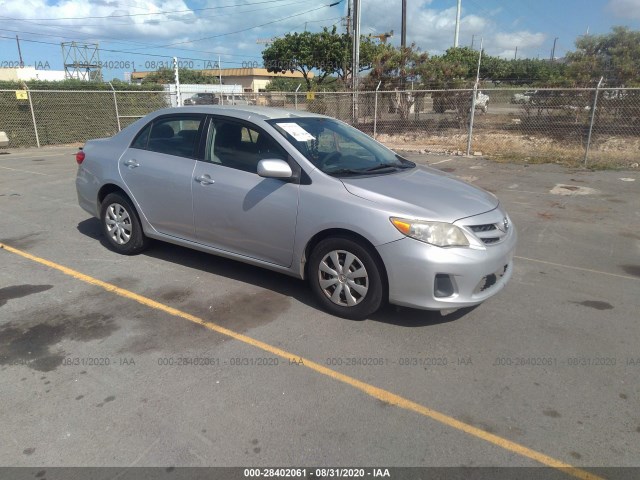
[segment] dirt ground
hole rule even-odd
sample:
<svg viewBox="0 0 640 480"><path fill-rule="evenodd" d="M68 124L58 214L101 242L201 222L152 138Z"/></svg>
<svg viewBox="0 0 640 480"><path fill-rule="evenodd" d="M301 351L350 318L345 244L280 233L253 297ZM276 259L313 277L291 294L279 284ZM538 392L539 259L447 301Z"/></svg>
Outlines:
<svg viewBox="0 0 640 480"><path fill-rule="evenodd" d="M555 163L572 167L584 166L585 146L580 143L538 135L519 134L490 131L474 133L471 152L496 161L519 163ZM427 135L423 132L407 132L400 134L378 134L376 139L390 148L413 152L428 153L465 154L467 146L467 133L463 132L450 135ZM613 136L601 141L595 141L591 146L586 166L595 169L637 169L640 161L640 138L632 137Z"/></svg>

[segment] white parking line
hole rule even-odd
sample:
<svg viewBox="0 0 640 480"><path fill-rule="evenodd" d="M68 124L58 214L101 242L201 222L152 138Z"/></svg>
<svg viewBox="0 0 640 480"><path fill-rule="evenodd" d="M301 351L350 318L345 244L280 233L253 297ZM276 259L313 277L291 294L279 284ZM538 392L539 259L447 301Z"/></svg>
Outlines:
<svg viewBox="0 0 640 480"><path fill-rule="evenodd" d="M631 280L640 281L640 278L631 276L618 274L602 271L580 267L563 264L525 257L518 256L514 256L514 258L533 262L556 266L570 269L592 273L600 274L610 276Z"/></svg>
<svg viewBox="0 0 640 480"><path fill-rule="evenodd" d="M74 152L70 152L66 151L66 152L57 153L44 155L45 154L38 154L37 152L9 153L0 157L8 160L12 158L20 158L33 157L42 158L49 157L70 156L74 156L75 154Z"/></svg>
<svg viewBox="0 0 640 480"><path fill-rule="evenodd" d="M7 167L0 166L0 168L8 170L26 173L28 173L45 176L51 176L53 175L38 172L30 171L31 170L18 169Z"/></svg>
<svg viewBox="0 0 640 480"><path fill-rule="evenodd" d="M454 160L452 159L444 159L446 160L442 160L428 165L432 166L435 165L436 165L447 162Z"/></svg>

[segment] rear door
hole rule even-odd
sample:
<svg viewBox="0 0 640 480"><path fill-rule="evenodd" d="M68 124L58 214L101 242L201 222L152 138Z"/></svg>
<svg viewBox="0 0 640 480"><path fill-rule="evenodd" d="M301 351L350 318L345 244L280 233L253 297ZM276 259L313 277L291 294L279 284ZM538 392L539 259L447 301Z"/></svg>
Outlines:
<svg viewBox="0 0 640 480"><path fill-rule="evenodd" d="M156 118L141 131L120 159L119 166L121 177L131 192L142 213L156 231L167 235L193 240L194 236L192 193L193 174L195 167L201 132L205 122L205 116L200 114L181 114L164 116Z"/></svg>

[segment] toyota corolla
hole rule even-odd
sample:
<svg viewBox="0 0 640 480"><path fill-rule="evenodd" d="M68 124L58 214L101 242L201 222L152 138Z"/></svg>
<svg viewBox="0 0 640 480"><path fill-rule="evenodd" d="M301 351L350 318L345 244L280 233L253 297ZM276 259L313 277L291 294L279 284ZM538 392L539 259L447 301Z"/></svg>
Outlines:
<svg viewBox="0 0 640 480"><path fill-rule="evenodd" d="M305 112L256 107L194 106L159 110L133 123L111 138L91 140L78 152L77 192L80 206L100 220L105 237L115 251L128 256L142 252L150 239L162 240L307 279L320 305L332 314L353 319L367 318L386 302L420 309L447 310L479 304L502 289L512 274L517 232L496 196L431 168L418 165L393 152L360 131L330 117Z"/></svg>

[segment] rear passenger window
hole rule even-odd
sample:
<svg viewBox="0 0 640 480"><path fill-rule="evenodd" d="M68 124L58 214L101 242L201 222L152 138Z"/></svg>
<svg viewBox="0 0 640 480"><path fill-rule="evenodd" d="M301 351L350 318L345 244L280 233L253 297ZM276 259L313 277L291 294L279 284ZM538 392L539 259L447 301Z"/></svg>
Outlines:
<svg viewBox="0 0 640 480"><path fill-rule="evenodd" d="M146 149L150 131L151 129L151 124L148 124L137 136L133 142L131 146L133 148Z"/></svg>
<svg viewBox="0 0 640 480"><path fill-rule="evenodd" d="M196 153L199 135L200 127L203 121L203 117L185 116L183 117L173 116L166 118L162 118L153 122L148 140L147 149L155 152L185 157L193 157Z"/></svg>

